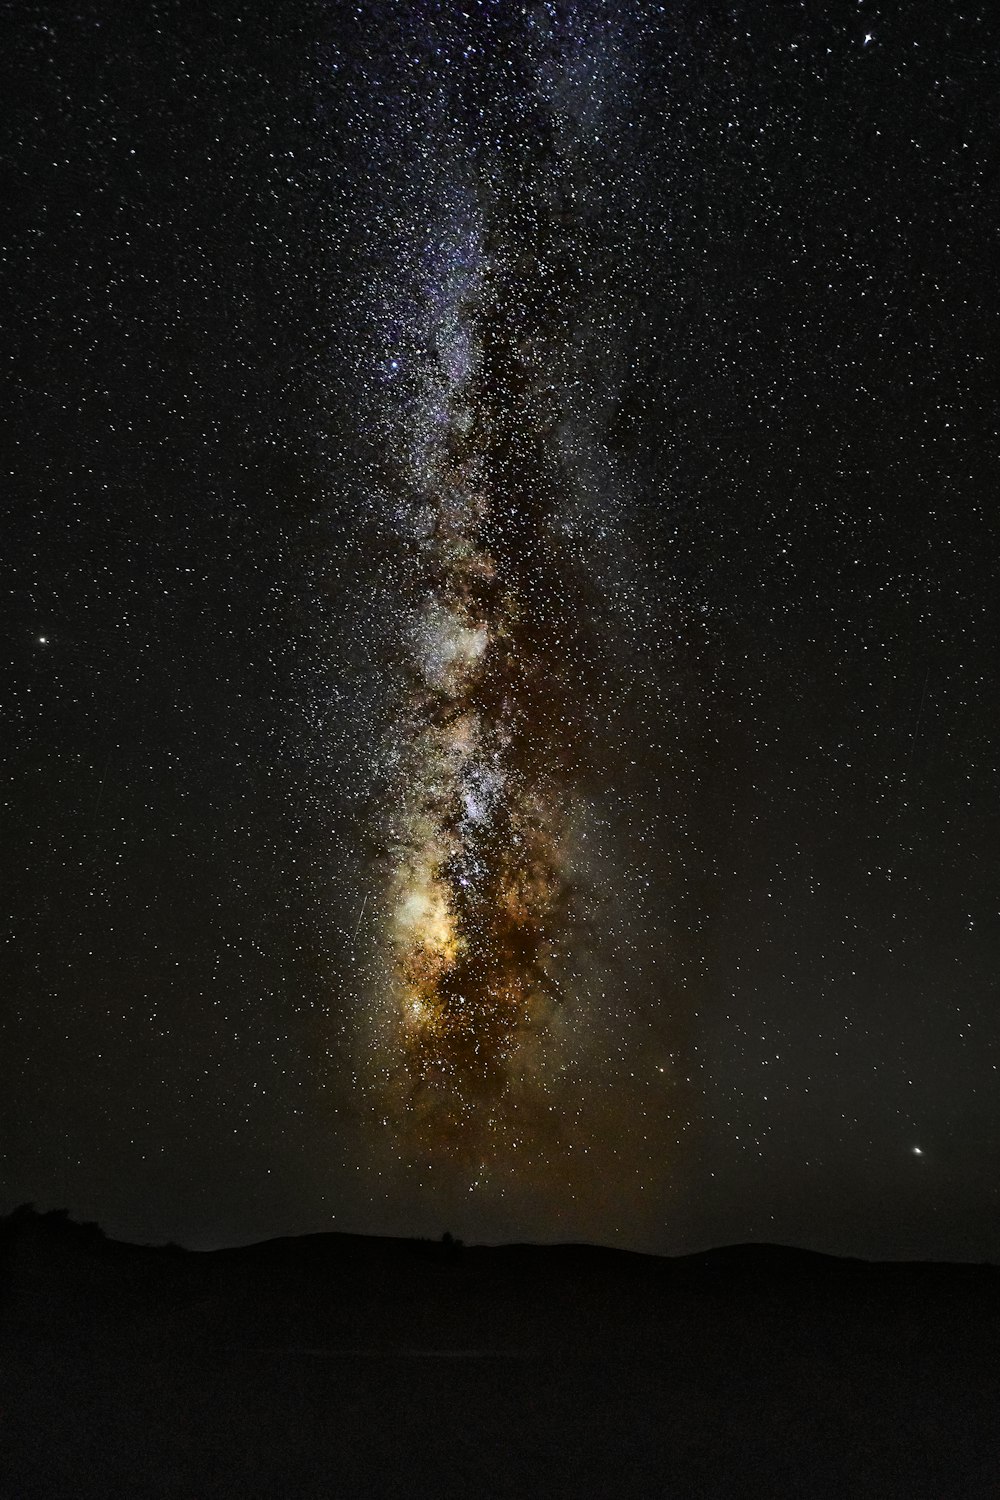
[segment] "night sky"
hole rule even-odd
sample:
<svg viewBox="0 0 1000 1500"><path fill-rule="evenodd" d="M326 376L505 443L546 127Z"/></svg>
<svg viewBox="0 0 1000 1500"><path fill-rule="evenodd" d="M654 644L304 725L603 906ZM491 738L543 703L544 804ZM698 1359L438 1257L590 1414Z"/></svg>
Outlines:
<svg viewBox="0 0 1000 1500"><path fill-rule="evenodd" d="M998 29L990 6L481 0L239 5L24 3L3 14L3 726L0 1211L29 1199L136 1239L206 1246L322 1229L504 1240L583 1239L666 1253L757 1238L870 1257L1000 1258L1000 1110L997 564Z"/></svg>

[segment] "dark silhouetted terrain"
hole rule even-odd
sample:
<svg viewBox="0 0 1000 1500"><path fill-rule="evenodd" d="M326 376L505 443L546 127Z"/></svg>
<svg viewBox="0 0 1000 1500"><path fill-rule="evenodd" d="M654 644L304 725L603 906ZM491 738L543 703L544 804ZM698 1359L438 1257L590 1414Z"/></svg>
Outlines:
<svg viewBox="0 0 1000 1500"><path fill-rule="evenodd" d="M305 1497L680 1496L994 1497L1000 1495L1000 1274L992 1267L866 1264L766 1246L743 1246L672 1260L586 1247L464 1248L438 1243L321 1234L208 1254L122 1245L62 1219L23 1213L6 1223L2 1345L0 1484L4 1497Z"/></svg>

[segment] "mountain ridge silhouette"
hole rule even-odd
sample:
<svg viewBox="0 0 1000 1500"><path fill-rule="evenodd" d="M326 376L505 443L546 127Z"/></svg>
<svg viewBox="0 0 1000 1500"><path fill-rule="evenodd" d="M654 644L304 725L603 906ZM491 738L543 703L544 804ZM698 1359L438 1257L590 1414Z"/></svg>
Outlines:
<svg viewBox="0 0 1000 1500"><path fill-rule="evenodd" d="M0 1457L8 1493L24 1500L164 1496L408 1497L621 1496L906 1496L906 1500L993 1497L1000 1473L1000 1269L994 1266L849 1260L785 1246L751 1242L671 1258L588 1244L487 1246L329 1232L208 1250L129 1244L60 1216L22 1210L0 1223L4 1254L0 1322Z"/></svg>

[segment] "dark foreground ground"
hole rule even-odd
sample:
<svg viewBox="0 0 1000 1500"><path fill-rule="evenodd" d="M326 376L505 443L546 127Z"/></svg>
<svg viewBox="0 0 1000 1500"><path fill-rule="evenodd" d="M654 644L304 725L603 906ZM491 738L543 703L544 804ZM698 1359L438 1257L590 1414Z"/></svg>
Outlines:
<svg viewBox="0 0 1000 1500"><path fill-rule="evenodd" d="M8 1233L0 1337L0 1493L5 1497L124 1497L414 1497L907 1497L1000 1497L1000 1270L962 1266L868 1265L769 1247L741 1247L673 1261L585 1247L488 1249L328 1235L205 1254L127 1246L35 1217Z"/></svg>

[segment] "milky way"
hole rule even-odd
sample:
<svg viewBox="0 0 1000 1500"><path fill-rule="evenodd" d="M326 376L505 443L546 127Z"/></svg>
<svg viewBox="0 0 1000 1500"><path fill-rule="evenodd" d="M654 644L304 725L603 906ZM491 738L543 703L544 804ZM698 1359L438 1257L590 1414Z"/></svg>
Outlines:
<svg viewBox="0 0 1000 1500"><path fill-rule="evenodd" d="M593 765L607 680L593 618L602 611L590 552L598 544L593 517L585 519L595 440L583 423L581 346L592 288L586 273L590 215L587 172L600 126L600 69L613 35L591 17L541 8L524 21L506 59L518 80L501 107L481 111L456 172L439 178L407 336L383 351L383 365L395 376L406 358L409 396L391 422L402 546L395 563L405 650L396 718L390 731L386 939L393 1083L418 1129L438 1140L504 1130L505 1101L544 1086L546 1041L556 1006L573 1004L564 971L576 928L574 826ZM450 142L432 134L423 158L439 160Z"/></svg>

